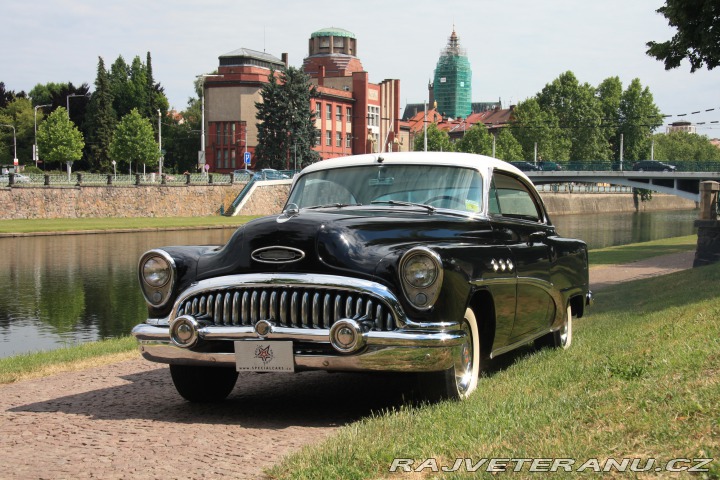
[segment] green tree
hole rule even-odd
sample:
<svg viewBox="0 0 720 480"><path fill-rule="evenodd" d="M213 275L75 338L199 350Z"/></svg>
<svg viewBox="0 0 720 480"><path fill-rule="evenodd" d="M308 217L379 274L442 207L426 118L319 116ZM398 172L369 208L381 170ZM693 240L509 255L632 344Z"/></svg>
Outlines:
<svg viewBox="0 0 720 480"><path fill-rule="evenodd" d="M666 17L670 26L674 27L678 30L671 39L660 43L653 41L647 43L648 49L646 54L664 62L666 71L678 67L686 57L690 61L691 73L705 66L710 70L720 65L720 3L716 0L666 0L664 5L656 11Z"/></svg>
<svg viewBox="0 0 720 480"><path fill-rule="evenodd" d="M27 96L24 91L16 92L6 89L4 82L0 82L0 108L5 108L10 102L16 98L24 98Z"/></svg>
<svg viewBox="0 0 720 480"><path fill-rule="evenodd" d="M29 164L32 158L32 146L34 142L34 114L32 105L29 99L24 97L16 97L5 107L0 109L0 124L11 125L15 128L15 145L14 142L12 128L4 127L0 127L0 163L7 164L12 164L15 152L15 147L17 147L17 157L21 164Z"/></svg>
<svg viewBox="0 0 720 480"><path fill-rule="evenodd" d="M511 123L511 132L522 147L523 160L534 161L537 147L537 156L541 159L558 162L566 162L570 159L571 141L559 127L559 122L553 112L542 110L536 98L530 98L517 105L513 111Z"/></svg>
<svg viewBox="0 0 720 480"><path fill-rule="evenodd" d="M536 97L541 109L552 112L558 119L564 137L571 141L570 160L610 160L611 152L601 127L603 113L594 87L586 83L580 84L574 74L569 71L562 74L551 83L546 85Z"/></svg>
<svg viewBox="0 0 720 480"><path fill-rule="evenodd" d="M310 82L309 77L299 69L291 66L278 73L271 71L269 81L261 90L262 102L256 102L257 113L258 143L255 152L257 168L274 168L283 169L294 168L296 161L299 168L319 160L319 154L313 150L317 133L315 125L315 112L310 109L310 100L318 95L317 90Z"/></svg>
<svg viewBox="0 0 720 480"><path fill-rule="evenodd" d="M450 152L454 151L454 146L450 139L448 132L439 129L436 124L430 123L427 128L427 151L444 152ZM422 132L415 136L413 147L414 151L424 151L424 133Z"/></svg>
<svg viewBox="0 0 720 480"><path fill-rule="evenodd" d="M629 160L640 160L650 158L650 148L652 133L656 128L662 124L662 116L658 108L655 104L652 95L647 87L643 88L639 79L635 78L622 95L619 107L620 121L619 131L623 136L623 158Z"/></svg>
<svg viewBox="0 0 720 480"><path fill-rule="evenodd" d="M197 153L200 147L201 113L201 101L197 98L190 98L186 109L178 115L164 117L163 126L163 148L166 152L164 156L164 171L174 171L178 173L195 170L198 160Z"/></svg>
<svg viewBox="0 0 720 480"><path fill-rule="evenodd" d="M140 115L137 109L133 109L130 113L122 118L117 127L110 145L110 157L119 163L120 168L131 167L134 162L137 171L139 171L139 163L143 164L147 167L154 169L158 166L159 154L158 145L154 139L154 133L150 121Z"/></svg>
<svg viewBox="0 0 720 480"><path fill-rule="evenodd" d="M502 127L496 137L495 157L507 161L517 161L523 159L523 151L522 147L518 141L513 135L510 130Z"/></svg>
<svg viewBox="0 0 720 480"><path fill-rule="evenodd" d="M658 134L654 135L655 151L654 159L674 164L682 162L688 162L690 169L694 167L693 163L702 165L704 163L720 161L720 150L711 143L707 136L686 132L677 131L666 134Z"/></svg>
<svg viewBox="0 0 720 480"><path fill-rule="evenodd" d="M90 94L88 84L84 83L79 87L75 87L71 82L65 83L55 83L51 82L44 84L37 84L29 93L34 105L50 105L52 110L57 108L70 106L69 114L71 119L81 130L85 135L84 126Z"/></svg>
<svg viewBox="0 0 720 480"><path fill-rule="evenodd" d="M492 145L493 141L492 136L488 131L487 127L482 123L477 123L464 133L463 137L455 142L454 147L455 151L492 156ZM429 134L427 138L431 138Z"/></svg>
<svg viewBox="0 0 720 480"><path fill-rule="evenodd" d="M128 114L135 105L131 92L128 86L128 80L130 76L130 68L127 64L121 54L111 66L109 72L109 78L110 88L113 99L113 108L116 114L117 118L121 118Z"/></svg>
<svg viewBox="0 0 720 480"><path fill-rule="evenodd" d="M88 148L86 153L92 169L99 171L110 171L110 146L117 122L116 114L113 108L113 98L111 90L109 75L105 67L103 59L99 56L95 86L95 90L91 98L87 116Z"/></svg>
<svg viewBox="0 0 720 480"><path fill-rule="evenodd" d="M620 106L623 93L623 87L619 77L615 76L604 79L596 89L596 94L599 100L602 113L602 122L605 139L611 150L611 159L618 159L620 142L619 131L621 122L620 117Z"/></svg>
<svg viewBox="0 0 720 480"><path fill-rule="evenodd" d="M69 161L77 161L82 157L82 153L84 146L84 140L83 135L74 123L70 121L65 107L59 107L48 116L46 120L39 125L38 130L37 139L40 156L45 162L58 162L59 167L62 168L62 163Z"/></svg>

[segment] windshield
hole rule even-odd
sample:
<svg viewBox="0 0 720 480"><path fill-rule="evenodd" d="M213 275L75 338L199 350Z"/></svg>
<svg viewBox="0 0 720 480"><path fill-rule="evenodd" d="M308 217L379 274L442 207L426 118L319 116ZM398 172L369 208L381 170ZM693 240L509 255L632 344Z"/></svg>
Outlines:
<svg viewBox="0 0 720 480"><path fill-rule="evenodd" d="M480 212L482 205L482 178L476 170L458 167L427 165L405 165L401 164L383 165L370 165L323 170L303 175L298 181L290 196L288 204L295 204L300 208L325 207L353 205L366 205L374 203L406 203L427 205L438 208L446 208L468 212Z"/></svg>

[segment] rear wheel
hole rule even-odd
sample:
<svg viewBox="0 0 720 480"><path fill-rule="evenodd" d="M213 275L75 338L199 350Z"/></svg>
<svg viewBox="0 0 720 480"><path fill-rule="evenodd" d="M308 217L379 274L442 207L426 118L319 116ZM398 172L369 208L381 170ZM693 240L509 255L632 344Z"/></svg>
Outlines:
<svg viewBox="0 0 720 480"><path fill-rule="evenodd" d="M191 402L200 403L221 401L225 399L233 389L237 380L238 373L234 368L216 367L206 367L183 365L170 365L170 371L173 382L177 391L182 397Z"/></svg>
<svg viewBox="0 0 720 480"><path fill-rule="evenodd" d="M571 306L568 304L566 311L565 317L561 328L538 339L535 342L536 347L541 348L549 347L567 349L571 346L572 341L573 319Z"/></svg>
<svg viewBox="0 0 720 480"><path fill-rule="evenodd" d="M481 368L481 358L480 341L477 323L474 313L471 309L467 309L460 328L466 333L464 342L454 350L453 366L443 372L433 372L422 376L423 383L422 388L429 399L465 399L476 389Z"/></svg>

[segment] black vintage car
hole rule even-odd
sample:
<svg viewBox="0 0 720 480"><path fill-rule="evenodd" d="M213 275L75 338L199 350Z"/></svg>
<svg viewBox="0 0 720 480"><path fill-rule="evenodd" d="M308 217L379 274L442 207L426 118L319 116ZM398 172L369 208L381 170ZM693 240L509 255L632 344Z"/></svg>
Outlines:
<svg viewBox="0 0 720 480"><path fill-rule="evenodd" d="M223 400L233 390L239 372L297 372L302 370L419 372L422 384L431 394L464 399L476 388L479 373L491 358L529 343L566 349L571 344L573 316L582 316L590 299L586 243L558 236L532 183L521 171L503 161L471 154L410 152L366 155L323 161L304 169L295 179L283 213L258 219L239 228L225 246L177 246L151 250L140 257L139 280L148 305L149 319L132 330L146 359L170 364L171 377L180 395L191 401Z"/></svg>

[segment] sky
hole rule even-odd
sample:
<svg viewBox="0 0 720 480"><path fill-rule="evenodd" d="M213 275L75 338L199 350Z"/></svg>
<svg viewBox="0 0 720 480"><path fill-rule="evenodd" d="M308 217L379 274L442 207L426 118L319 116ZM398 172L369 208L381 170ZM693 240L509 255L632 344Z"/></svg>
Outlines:
<svg viewBox="0 0 720 480"><path fill-rule="evenodd" d="M401 105L426 101L428 83L432 78L439 56L454 28L472 66L472 97L475 102L501 100L504 108L533 96L567 70L573 72L580 82L596 86L608 77L618 76L625 87L636 77L649 88L667 123L683 120L699 123L698 132L713 138L720 138L720 70L691 72L687 61L680 68L666 72L663 63L645 55L647 41L667 41L675 32L657 10L665 0L500 0L457 0L450 2L415 0L411 2L328 0L276 0L269 2L238 0L101 0L4 0L0 42L0 79L8 90L29 92L36 84L70 82L77 86L87 82L93 91L99 56L108 68L121 54L129 64L136 55L145 61L147 51L151 52L155 80L162 84L172 107L182 111L193 94L194 77L217 69L219 56L244 47L280 56L288 52L290 66L301 67L311 33L327 27L344 28L357 37L357 55L374 84L386 79L400 79Z"/></svg>

